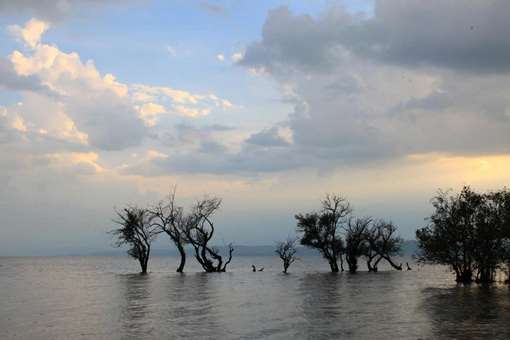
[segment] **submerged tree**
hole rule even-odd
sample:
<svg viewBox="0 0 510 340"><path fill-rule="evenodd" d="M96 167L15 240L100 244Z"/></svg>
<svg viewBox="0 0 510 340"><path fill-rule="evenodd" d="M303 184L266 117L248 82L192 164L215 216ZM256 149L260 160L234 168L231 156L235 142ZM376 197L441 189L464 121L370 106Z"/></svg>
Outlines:
<svg viewBox="0 0 510 340"><path fill-rule="evenodd" d="M367 253L366 249L369 245L367 242L366 237L367 231L372 221L372 219L368 217L362 218L353 218L349 219L345 232L345 256L348 267L350 273L356 273L358 266L358 258L363 255Z"/></svg>
<svg viewBox="0 0 510 340"><path fill-rule="evenodd" d="M283 268L284 268L283 272L286 273L290 265L296 260L295 256L296 252L295 243L296 243L296 239L290 239L290 238L285 241L282 241L277 243L275 252L278 254L283 263Z"/></svg>
<svg viewBox="0 0 510 340"><path fill-rule="evenodd" d="M429 219L429 225L416 231L420 250L419 261L423 263L434 263L448 265L455 273L457 282L468 283L474 280L484 283L493 282L497 266L507 261L507 248L510 226L510 194L507 189L496 192L482 194L474 192L470 187L465 186L458 195L449 196L448 192L440 191L432 200L432 204L435 210Z"/></svg>
<svg viewBox="0 0 510 340"><path fill-rule="evenodd" d="M374 223L373 228L375 231L374 233L376 236L375 242L370 245L378 256L379 258L375 264L376 268L380 260L385 259L395 270L402 270L402 264L396 264L392 259L392 257L399 254L403 241L404 240L396 235L397 228L392 222L388 222L383 220L380 220Z"/></svg>
<svg viewBox="0 0 510 340"><path fill-rule="evenodd" d="M327 195L322 202L322 209L318 212L294 215L297 221L297 231L302 233L300 244L319 250L322 255L328 262L332 272L339 272L338 261L340 260L341 269L343 272L343 264L342 255L344 248L341 234L341 230L348 220L348 216L351 212L351 208L349 202L343 197L336 195Z"/></svg>
<svg viewBox="0 0 510 340"><path fill-rule="evenodd" d="M369 272L378 272L378 265L382 258L379 254L377 250L377 244L380 237L380 228L377 228L377 222L372 224L365 230L365 240L367 244L364 250L364 257L366 258L366 262L367 268Z"/></svg>
<svg viewBox="0 0 510 340"><path fill-rule="evenodd" d="M149 211L153 218L152 222L154 226L167 235L176 247L180 255L180 262L176 271L182 273L186 262L186 256L185 247L187 240L185 233L193 219L189 216L185 215L182 207L176 205L175 200L175 189L168 197L166 201L162 201L152 207Z"/></svg>
<svg viewBox="0 0 510 340"><path fill-rule="evenodd" d="M128 254L139 261L142 273L146 273L147 271L151 248L151 244L159 232L153 226L150 215L147 210L135 207L129 207L117 212L118 219L113 221L121 227L110 231L117 239L115 244L118 248L123 245L129 245L130 247Z"/></svg>
<svg viewBox="0 0 510 340"><path fill-rule="evenodd" d="M232 259L232 254L234 250L232 244L228 244L228 257L225 261L221 255L219 249L215 247L211 247L209 243L214 236L215 228L212 217L219 208L221 204L221 199L213 197L214 198L205 198L197 202L193 208L185 229L184 233L186 240L194 249L195 257L202 267L207 272L225 272L228 265Z"/></svg>

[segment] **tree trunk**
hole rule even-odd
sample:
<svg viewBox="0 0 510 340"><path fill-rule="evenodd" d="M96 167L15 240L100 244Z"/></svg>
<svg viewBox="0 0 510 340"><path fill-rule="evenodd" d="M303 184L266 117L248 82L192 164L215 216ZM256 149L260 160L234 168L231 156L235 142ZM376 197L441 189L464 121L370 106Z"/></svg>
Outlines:
<svg viewBox="0 0 510 340"><path fill-rule="evenodd" d="M349 271L349 273L356 273L358 265L357 264L357 258L354 256L346 256L346 260L348 265Z"/></svg>
<svg viewBox="0 0 510 340"><path fill-rule="evenodd" d="M336 273L340 272L339 271L339 268L336 260L330 260L329 262L331 270L331 272Z"/></svg>
<svg viewBox="0 0 510 340"><path fill-rule="evenodd" d="M459 272L456 276L456 282L465 284L472 283L473 279L472 271L470 270L466 270Z"/></svg>
<svg viewBox="0 0 510 340"><path fill-rule="evenodd" d="M141 272L142 274L146 274L147 273L148 261L149 260L140 259Z"/></svg>
<svg viewBox="0 0 510 340"><path fill-rule="evenodd" d="M375 271L371 264L371 260L367 260L366 262L367 266L369 272L375 272Z"/></svg>
<svg viewBox="0 0 510 340"><path fill-rule="evenodd" d="M373 267L374 271L374 272L378 272L378 266L379 262L384 258L380 256L376 261Z"/></svg>
<svg viewBox="0 0 510 340"><path fill-rule="evenodd" d="M181 273L182 273L186 262L186 253L184 248L181 243L177 243L177 248L179 252L181 259L180 258L180 263L176 271L176 272Z"/></svg>
<svg viewBox="0 0 510 340"><path fill-rule="evenodd" d="M383 256L386 261L395 269L401 271L402 269L402 265L397 265L393 262L389 256Z"/></svg>

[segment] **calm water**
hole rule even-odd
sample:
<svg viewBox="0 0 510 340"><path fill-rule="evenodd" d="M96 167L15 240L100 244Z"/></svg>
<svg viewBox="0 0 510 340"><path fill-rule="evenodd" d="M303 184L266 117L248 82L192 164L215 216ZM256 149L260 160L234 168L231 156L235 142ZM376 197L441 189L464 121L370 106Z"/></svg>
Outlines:
<svg viewBox="0 0 510 340"><path fill-rule="evenodd" d="M198 273L199 268L192 262L187 269L191 272L181 275L173 273L177 260L170 257L155 257L151 263L151 274L144 276L132 273L138 271L137 264L124 257L0 258L0 338L39 339L134 339L139 338L162 339L365 339L432 339L441 338L464 339L510 339L510 291L505 285L489 288L456 286L444 268L430 266L408 272L391 271L374 274L367 273L334 275L327 273L327 266L318 258L308 256L291 267L292 274L286 275L280 273L280 262L272 257L237 257L229 273L213 274ZM252 263L265 267L264 272L253 273L248 269Z"/></svg>

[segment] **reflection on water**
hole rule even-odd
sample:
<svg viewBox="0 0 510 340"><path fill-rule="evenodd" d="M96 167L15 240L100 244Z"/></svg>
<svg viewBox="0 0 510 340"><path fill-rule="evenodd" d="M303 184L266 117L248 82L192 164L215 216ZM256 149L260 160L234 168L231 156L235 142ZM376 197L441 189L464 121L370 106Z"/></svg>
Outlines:
<svg viewBox="0 0 510 340"><path fill-rule="evenodd" d="M338 338L345 336L347 331L336 326L342 321L342 307L341 286L344 281L339 278L340 274L326 273L315 273L313 274L307 274L301 279L301 283L297 292L302 305L301 308L303 321L299 327L305 337L317 336L322 337L328 336Z"/></svg>
<svg viewBox="0 0 510 340"><path fill-rule="evenodd" d="M221 302L215 289L212 275L204 273L195 273L193 274L177 274L163 279L167 294L168 309L165 315L169 329L168 332L173 337L181 337L185 339L193 338L207 338L222 339L224 328L221 324L220 313L217 306L221 306Z"/></svg>
<svg viewBox="0 0 510 340"><path fill-rule="evenodd" d="M508 287L498 287L458 286L450 288L427 288L422 291L422 302L421 306L428 316L433 327L435 337L462 339L492 339L496 338L505 339L510 339L510 309Z"/></svg>
<svg viewBox="0 0 510 340"><path fill-rule="evenodd" d="M121 329L125 338L139 338L152 335L152 320L154 320L154 314L151 310L152 305L151 296L151 276L139 274L128 274L124 275L118 275L119 283L119 288L121 289L123 298L120 308L121 309L119 321L122 325Z"/></svg>
<svg viewBox="0 0 510 340"><path fill-rule="evenodd" d="M319 258L303 259L289 275L282 274L278 259L266 258L241 258L233 264L231 273L210 273L191 272L184 274L172 273L170 267L174 260L166 258L154 258L153 272L147 275L128 274L138 268L124 258L0 258L0 338L13 339L94 339L98 338L141 339L395 339L510 339L510 294L507 286L485 287L464 287L456 285L443 267L427 267L408 272L359 273L355 275L326 273ZM264 264L266 271L259 273L251 273L250 263ZM199 269L190 266L190 271Z"/></svg>

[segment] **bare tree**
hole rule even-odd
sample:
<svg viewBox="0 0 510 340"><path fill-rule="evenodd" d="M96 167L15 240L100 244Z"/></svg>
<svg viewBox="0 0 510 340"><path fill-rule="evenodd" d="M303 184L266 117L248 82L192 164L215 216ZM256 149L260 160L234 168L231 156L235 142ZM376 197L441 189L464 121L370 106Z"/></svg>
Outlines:
<svg viewBox="0 0 510 340"><path fill-rule="evenodd" d="M290 238L285 241L281 241L277 243L275 252L278 254L283 263L283 268L284 268L283 272L286 273L290 265L296 260L295 256L296 252L295 244L298 239L290 239Z"/></svg>
<svg viewBox="0 0 510 340"><path fill-rule="evenodd" d="M383 220L379 220L374 224L376 239L371 245L379 257L375 265L382 259L386 260L394 269L398 270L402 270L402 265L394 263L391 257L396 255L400 252L401 246L403 242L402 238L395 235L397 228L392 222L388 222Z"/></svg>
<svg viewBox="0 0 510 340"><path fill-rule="evenodd" d="M338 261L340 259L340 267L343 272L343 262L342 255L344 248L342 238L339 231L344 227L348 220L348 215L352 212L349 202L343 197L336 195L327 195L322 202L322 211L295 215L297 222L297 231L303 234L300 241L302 245L314 248L320 251L322 255L328 262L332 272L339 272Z"/></svg>
<svg viewBox="0 0 510 340"><path fill-rule="evenodd" d="M136 207L129 207L116 212L118 219L113 221L120 226L120 227L109 232L117 238L115 245L119 247L126 244L130 246L128 254L139 261L141 267L142 273L146 274L147 271L151 248L152 241L156 238L158 231L153 226L150 215L147 210Z"/></svg>
<svg viewBox="0 0 510 340"><path fill-rule="evenodd" d="M356 273L358 266L358 258L366 253L366 249L368 246L366 239L367 230L372 221L371 217L365 217L363 218L350 218L347 224L345 232L345 255L349 270L350 273Z"/></svg>
<svg viewBox="0 0 510 340"><path fill-rule="evenodd" d="M184 215L184 209L181 207L176 205L175 200L175 188L165 201L161 201L150 209L149 210L153 217L152 222L157 229L167 234L176 247L180 255L180 262L176 272L183 272L186 260L185 244L188 242L184 231L189 228L189 225L192 221L192 217Z"/></svg>
<svg viewBox="0 0 510 340"><path fill-rule="evenodd" d="M376 223L372 223L365 231L365 238L367 245L364 250L365 250L364 257L365 255L367 267L369 272L378 272L378 264L382 259L382 258L377 251L377 243L380 237L380 228L375 228Z"/></svg>
<svg viewBox="0 0 510 340"><path fill-rule="evenodd" d="M195 253L195 257L206 272L225 272L227 265L231 262L234 249L231 243L228 246L228 257L225 262L218 248L209 246L209 243L214 236L215 228L212 217L219 208L221 204L221 199L213 197L214 198L205 198L197 202L194 206L185 230L186 241L193 247Z"/></svg>

